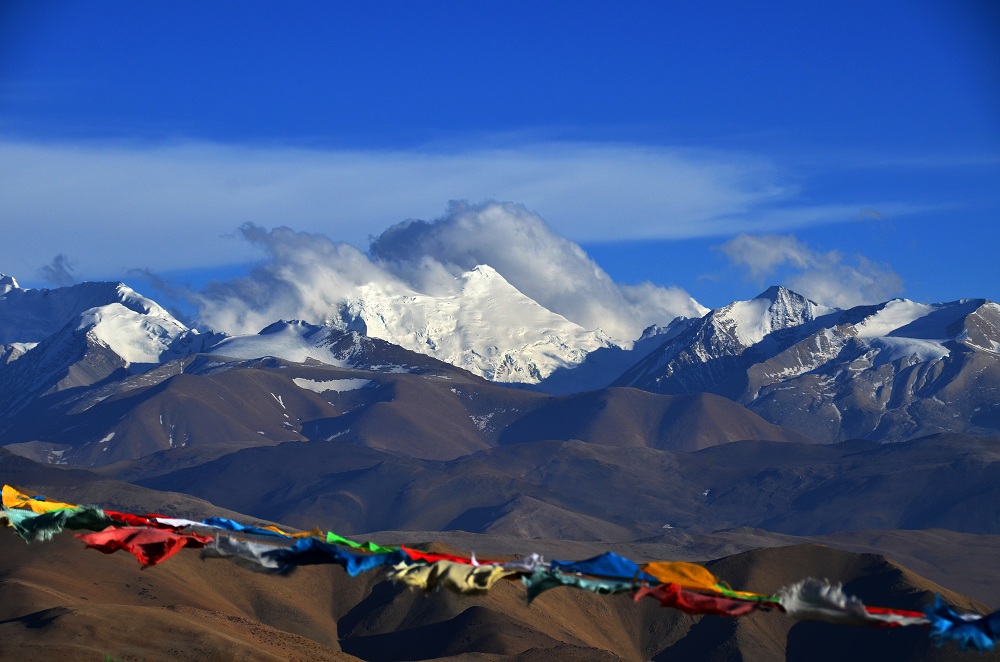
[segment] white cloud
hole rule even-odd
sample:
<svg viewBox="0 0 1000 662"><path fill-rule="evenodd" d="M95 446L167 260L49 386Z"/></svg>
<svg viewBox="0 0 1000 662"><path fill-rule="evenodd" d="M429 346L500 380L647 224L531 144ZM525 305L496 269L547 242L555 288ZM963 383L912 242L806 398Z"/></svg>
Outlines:
<svg viewBox="0 0 1000 662"><path fill-rule="evenodd" d="M348 244L334 241L322 235L295 231L285 226L269 230L249 223L240 227L240 235L248 242L265 253L266 259L251 271L248 277L212 282L202 291L190 295L191 300L198 308L201 321L210 328L236 334L255 333L265 326L279 319L297 319L321 324L336 314L338 305L359 286L374 281L390 288L403 284L374 264L359 250Z"/></svg>
<svg viewBox="0 0 1000 662"><path fill-rule="evenodd" d="M760 284L765 279L781 273L781 283L818 303L841 308L885 301L901 293L903 289L903 280L889 265L875 262L861 255L846 257L838 251L818 252L791 235L751 235L743 233L718 247L732 263L746 270L748 276Z"/></svg>
<svg viewBox="0 0 1000 662"><path fill-rule="evenodd" d="M52 259L51 263L42 267L38 270L39 276L46 282L57 287L66 286L74 284L76 280L72 273L74 269L73 265L67 257L63 254L58 254Z"/></svg>
<svg viewBox="0 0 1000 662"><path fill-rule="evenodd" d="M579 245L557 234L538 216L517 204L492 202L475 205L456 201L444 216L432 222L408 221L389 228L371 243L371 255L393 273L427 289L430 278L446 274L451 278L480 264L491 265L519 290L547 308L588 329L600 328L619 339L634 339L647 325L665 323L677 316L698 316L704 312L688 294L677 288L664 288L647 284L636 287L621 287L588 256Z"/></svg>
<svg viewBox="0 0 1000 662"><path fill-rule="evenodd" d="M600 328L619 340L633 340L651 323L665 324L678 315L697 316L705 312L683 290L646 284L628 287L618 286L578 245L556 234L542 220L519 205L493 202L476 205L453 203L444 216L434 221L409 221L389 228L372 242L370 258L348 244L335 242L324 236L281 228L270 230L247 224L240 229L244 238L264 251L267 259L246 278L214 283L194 297L205 325L233 333L251 333L280 318L324 322L337 314L338 304L354 294L360 285L391 293L416 292L441 296L458 294L456 276L484 263L493 267L516 288L545 307L588 329Z"/></svg>
<svg viewBox="0 0 1000 662"><path fill-rule="evenodd" d="M48 144L0 140L0 222L5 232L0 247L0 266L13 273L33 273L57 251L71 258L79 278L115 277L134 267L161 271L243 263L253 255L246 243L233 240L232 229L246 222L267 227L286 224L363 247L367 237L404 218L433 218L448 200L515 200L544 217L556 232L577 242L731 235L738 231L771 232L853 219L861 208L876 206L888 212L905 213L908 209L877 201L838 205L796 205L798 187L769 159L744 153L613 144L550 143L491 149L382 151L315 150L265 146L239 147L190 142L152 146L90 143Z"/></svg>

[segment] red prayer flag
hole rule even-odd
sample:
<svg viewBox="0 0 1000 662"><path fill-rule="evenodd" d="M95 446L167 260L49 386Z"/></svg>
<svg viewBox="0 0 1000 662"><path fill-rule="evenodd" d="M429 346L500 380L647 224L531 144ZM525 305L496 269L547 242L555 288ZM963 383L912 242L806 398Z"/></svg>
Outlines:
<svg viewBox="0 0 1000 662"><path fill-rule="evenodd" d="M112 520L126 524L130 526L140 527L144 526L162 529L177 530L177 527L159 522L154 518L163 516L150 514L146 515L140 515L129 513L124 513L108 510L104 510L105 514L109 516Z"/></svg>
<svg viewBox="0 0 1000 662"><path fill-rule="evenodd" d="M659 600L662 607L671 607L686 613L695 615L704 614L711 614L729 616L740 616L749 614L761 605L756 601L734 599L722 596L711 596L683 589L676 585L668 583L654 586L642 586L635 592L633 597L637 601L644 596L649 596Z"/></svg>
<svg viewBox="0 0 1000 662"><path fill-rule="evenodd" d="M891 628L913 624L907 621L926 619L926 615L922 612L898 609L864 606L866 612L873 617L883 619L877 625L881 627Z"/></svg>
<svg viewBox="0 0 1000 662"><path fill-rule="evenodd" d="M145 568L153 565L175 554L183 547L199 548L212 541L214 537L143 527L115 527L111 526L100 532L84 534L76 534L87 546L109 554L121 549L133 554Z"/></svg>
<svg viewBox="0 0 1000 662"><path fill-rule="evenodd" d="M402 551L414 561L423 561L430 564L440 560L444 560L471 565L474 563L471 558L439 553L424 552L401 545ZM504 562L498 561L476 559L476 563L483 565L499 564Z"/></svg>

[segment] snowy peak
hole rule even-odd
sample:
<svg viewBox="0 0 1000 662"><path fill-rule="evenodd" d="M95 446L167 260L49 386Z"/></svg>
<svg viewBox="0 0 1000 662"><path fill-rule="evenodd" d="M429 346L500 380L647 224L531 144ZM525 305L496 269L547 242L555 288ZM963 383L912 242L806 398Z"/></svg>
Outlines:
<svg viewBox="0 0 1000 662"><path fill-rule="evenodd" d="M11 276L1 273L0 274L0 295L4 295L12 290L20 288L16 280Z"/></svg>
<svg viewBox="0 0 1000 662"><path fill-rule="evenodd" d="M683 317L678 317L671 321L665 326L655 324L650 326L645 329L635 343L641 343L646 341L655 340L661 343L671 340L698 323L701 318L691 318Z"/></svg>
<svg viewBox="0 0 1000 662"><path fill-rule="evenodd" d="M190 330L152 300L139 294L123 283L105 282L86 282L62 288L37 290L19 288L13 278L5 277L11 287L0 296L0 344L39 343L65 330L71 335L81 335L117 354L127 364L157 364L162 354L182 335Z"/></svg>
<svg viewBox="0 0 1000 662"><path fill-rule="evenodd" d="M13 278L5 276L4 284L0 289L0 344L39 342L52 335L68 324L78 325L78 320L87 310L117 304L137 314L171 321L179 325L168 312L153 301L140 295L123 283L105 282L87 282L55 289L24 289L19 287Z"/></svg>
<svg viewBox="0 0 1000 662"><path fill-rule="evenodd" d="M963 322L962 329L958 335L959 339L964 341L975 348L1000 353L1000 304L988 301L982 301L982 305L978 306L975 311L966 316Z"/></svg>
<svg viewBox="0 0 1000 662"><path fill-rule="evenodd" d="M478 265L471 270L465 273L461 277L467 282L484 281L494 281L498 280L506 282L502 275L489 265Z"/></svg>
<svg viewBox="0 0 1000 662"><path fill-rule="evenodd" d="M712 311L702 319L704 324L695 324L695 334L701 337L699 343L705 345L704 353L712 354L736 355L761 342L774 332L799 327L835 310L822 306L786 288L777 286L769 288L749 301L737 301Z"/></svg>
<svg viewBox="0 0 1000 662"><path fill-rule="evenodd" d="M519 291L490 266L481 265L456 277L452 294L438 296L410 291L394 291L371 284L359 287L341 307L337 327L347 329L361 329L366 334L455 365L490 380L502 382L537 383L557 369L575 366L582 362L588 353L611 344L600 331L589 331L542 306Z"/></svg>
<svg viewBox="0 0 1000 662"><path fill-rule="evenodd" d="M136 313L164 318L172 317L167 311L154 301L139 294L123 283L115 283L114 293L117 298L117 302Z"/></svg>
<svg viewBox="0 0 1000 662"><path fill-rule="evenodd" d="M836 309L821 305L797 293L782 286L772 286L757 296L754 300L765 300L770 302L768 309L773 319L780 321L779 328L786 328L810 321L820 316L834 311Z"/></svg>
<svg viewBox="0 0 1000 662"><path fill-rule="evenodd" d="M113 303L89 309L82 314L76 330L86 332L91 340L98 342L122 358L128 364L158 364L162 356L167 353L175 341L190 330L158 306L148 307L149 313L138 312L121 303Z"/></svg>
<svg viewBox="0 0 1000 662"><path fill-rule="evenodd" d="M84 283L62 288L37 290L13 288L0 296L0 348L5 360L0 364L0 390L10 395L1 410L8 415L27 405L32 397L91 385L119 374L143 372L181 354L197 351L201 346L198 333L186 327L153 301L141 296L122 283Z"/></svg>
<svg viewBox="0 0 1000 662"><path fill-rule="evenodd" d="M756 345L773 332L800 326L834 310L816 303L784 287L774 286L749 301L738 301L711 312L705 319L707 323L715 327L721 337L728 339L729 353L740 353L741 349Z"/></svg>
<svg viewBox="0 0 1000 662"><path fill-rule="evenodd" d="M859 338L869 340L878 338L887 339L909 339L915 341L935 343L942 345L949 342L961 342L970 343L988 351L996 351L994 343L1000 342L1000 308L995 303L982 299L967 299L947 303L923 304L904 299L895 299L875 307L858 321L853 324ZM852 311L846 311L845 316L850 315Z"/></svg>

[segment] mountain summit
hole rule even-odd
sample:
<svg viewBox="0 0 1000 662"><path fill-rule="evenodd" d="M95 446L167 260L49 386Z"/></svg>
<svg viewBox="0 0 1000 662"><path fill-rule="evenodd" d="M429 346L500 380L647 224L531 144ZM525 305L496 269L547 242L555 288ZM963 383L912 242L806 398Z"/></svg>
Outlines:
<svg viewBox="0 0 1000 662"><path fill-rule="evenodd" d="M455 365L492 381L510 383L537 383L557 369L576 366L591 352L614 344L601 330L588 330L545 308L519 291L492 267L481 265L457 277L457 295L434 296L410 291L395 291L379 285L371 284L360 287L339 308L339 315L330 323L337 328L358 330L366 334Z"/></svg>

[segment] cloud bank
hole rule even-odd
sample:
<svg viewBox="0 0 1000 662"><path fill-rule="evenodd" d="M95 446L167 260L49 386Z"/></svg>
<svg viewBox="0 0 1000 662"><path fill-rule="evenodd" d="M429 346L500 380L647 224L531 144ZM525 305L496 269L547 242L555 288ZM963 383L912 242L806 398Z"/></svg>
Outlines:
<svg viewBox="0 0 1000 662"><path fill-rule="evenodd" d="M732 263L743 269L749 277L759 283L780 273L780 283L819 303L840 308L846 308L857 305L882 302L900 294L904 288L902 278L888 265L872 261L861 255L846 256L838 251L818 252L791 235L751 235L743 233L718 247Z"/></svg>
<svg viewBox="0 0 1000 662"><path fill-rule="evenodd" d="M157 271L210 267L245 262L254 254L247 243L233 240L232 229L248 222L265 227L289 225L306 232L326 234L361 248L370 236L405 218L434 218L447 200L516 200L544 217L556 233L578 242L730 236L738 232L773 232L854 219L861 208L874 207L901 215L913 210L887 201L869 200L832 204L803 203L798 182L771 159L748 153L617 144L542 143L496 148L452 148L397 150L298 149L263 145L246 147L194 142L150 145L119 143L35 143L0 139L0 220L5 234L0 246L1 268L14 273L33 273L57 251L72 259L78 278L118 277L132 267Z"/></svg>
<svg viewBox="0 0 1000 662"><path fill-rule="evenodd" d="M362 287L390 294L420 293L448 297L459 294L457 276L479 265L489 264L517 289L540 304L587 329L600 328L617 340L633 340L650 324L664 324L678 316L697 316L706 312L680 288L664 288L647 283L636 286L619 286L575 243L555 233L540 217L517 204L492 202L475 205L455 201L443 216L433 221L411 220L392 226L372 240L368 256L348 244L335 242L324 236L283 227L270 230L248 223L240 228L242 237L265 253L266 259L248 277L213 283L195 297L203 324L231 333L253 333L277 319L302 319L316 323L326 321L337 315L338 305Z"/></svg>

